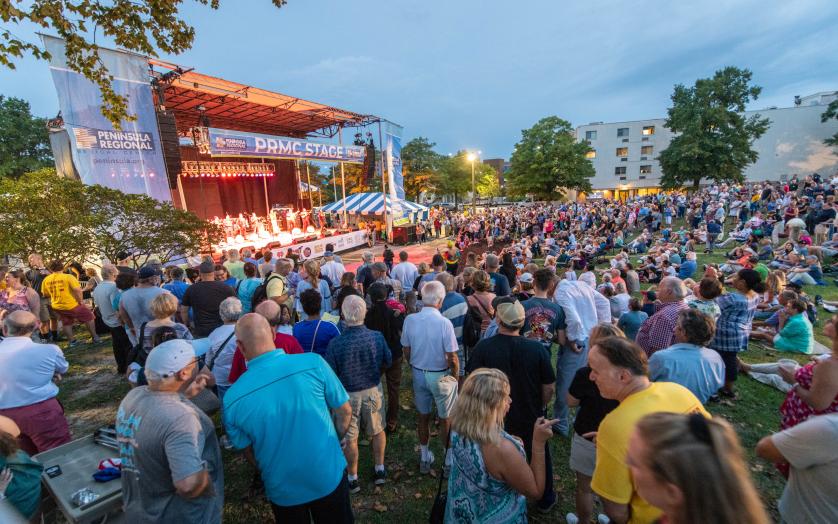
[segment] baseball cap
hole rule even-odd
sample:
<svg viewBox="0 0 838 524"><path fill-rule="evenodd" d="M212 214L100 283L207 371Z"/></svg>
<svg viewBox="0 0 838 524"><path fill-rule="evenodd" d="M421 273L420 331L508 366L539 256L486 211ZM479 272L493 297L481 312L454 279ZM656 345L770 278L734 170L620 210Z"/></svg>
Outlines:
<svg viewBox="0 0 838 524"><path fill-rule="evenodd" d="M157 275L157 271L155 268L146 265L139 269L138 278L143 279L150 278Z"/></svg>
<svg viewBox="0 0 838 524"><path fill-rule="evenodd" d="M124 260L130 257L131 256L127 251L122 251L116 254L116 260L119 261Z"/></svg>
<svg viewBox="0 0 838 524"><path fill-rule="evenodd" d="M524 308L518 300L512 303L506 302L498 305L496 312L496 316L504 325L517 328L523 326L525 319L525 312Z"/></svg>
<svg viewBox="0 0 838 524"><path fill-rule="evenodd" d="M150 373L161 378L166 378L171 376L188 366L197 356L192 344L185 340L179 339L172 339L164 342L153 348L146 359L145 368L147 376Z"/></svg>
<svg viewBox="0 0 838 524"><path fill-rule="evenodd" d="M212 262L208 261L203 261L199 266L199 273L207 274L210 273L214 273L215 269L215 265Z"/></svg>
<svg viewBox="0 0 838 524"><path fill-rule="evenodd" d="M518 279L520 282L531 283L533 282L533 275L528 272L524 272Z"/></svg>

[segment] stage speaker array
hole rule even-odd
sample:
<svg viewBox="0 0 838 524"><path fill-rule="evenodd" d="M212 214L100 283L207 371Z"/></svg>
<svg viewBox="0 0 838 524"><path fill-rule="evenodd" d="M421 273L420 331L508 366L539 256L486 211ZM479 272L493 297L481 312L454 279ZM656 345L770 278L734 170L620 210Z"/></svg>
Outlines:
<svg viewBox="0 0 838 524"><path fill-rule="evenodd" d="M366 152L363 167L363 175L364 185L371 186L371 182L375 175L376 161L376 150L374 144L371 142L366 145Z"/></svg>
<svg viewBox="0 0 838 524"><path fill-rule="evenodd" d="M175 187L175 182L178 176L181 172L181 158L179 140L174 113L169 111L157 111L157 118L161 142L161 147L170 187Z"/></svg>

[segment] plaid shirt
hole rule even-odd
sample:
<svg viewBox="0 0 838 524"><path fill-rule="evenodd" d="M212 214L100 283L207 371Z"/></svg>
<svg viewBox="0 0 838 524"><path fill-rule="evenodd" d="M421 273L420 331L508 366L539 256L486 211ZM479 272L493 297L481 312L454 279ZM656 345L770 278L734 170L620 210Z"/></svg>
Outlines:
<svg viewBox="0 0 838 524"><path fill-rule="evenodd" d="M757 306L761 300L760 295L756 294L750 299L740 293L734 291L718 297L716 301L721 310L721 314L717 321L715 337L710 347L719 351L737 352L744 351L747 347L753 319Z"/></svg>
<svg viewBox="0 0 838 524"><path fill-rule="evenodd" d="M678 315L683 310L689 307L684 299L676 302L661 304L653 315L643 322L638 332L636 339L637 344L650 356L657 351L668 347L675 343L675 336L674 332Z"/></svg>

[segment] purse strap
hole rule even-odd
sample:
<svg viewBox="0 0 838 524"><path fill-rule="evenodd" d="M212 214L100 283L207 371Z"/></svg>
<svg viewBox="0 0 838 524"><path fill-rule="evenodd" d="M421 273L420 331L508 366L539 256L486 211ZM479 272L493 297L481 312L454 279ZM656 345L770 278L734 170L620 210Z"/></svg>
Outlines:
<svg viewBox="0 0 838 524"><path fill-rule="evenodd" d="M229 342L235 334L235 329L222 343L217 351L213 354L211 359L207 364L207 368L212 372L214 365L215 361L220 353L225 347Z"/></svg>
<svg viewBox="0 0 838 524"><path fill-rule="evenodd" d="M315 331L313 335L311 344L310 348L310 352L313 352L315 346L317 333L322 322L322 319L319 319L315 329Z"/></svg>
<svg viewBox="0 0 838 524"><path fill-rule="evenodd" d="M451 439L451 433L452 431L449 427L448 435L446 443L445 451L443 455L443 469L444 467L444 463L447 456L448 451L450 447ZM441 493L442 488L442 484L444 475L440 473L439 477L437 493L436 494L436 499L438 499Z"/></svg>

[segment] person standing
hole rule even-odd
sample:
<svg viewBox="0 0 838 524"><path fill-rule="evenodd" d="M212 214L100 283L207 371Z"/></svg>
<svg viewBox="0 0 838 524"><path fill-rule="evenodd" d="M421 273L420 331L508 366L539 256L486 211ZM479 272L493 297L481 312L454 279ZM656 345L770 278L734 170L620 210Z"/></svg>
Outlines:
<svg viewBox="0 0 838 524"><path fill-rule="evenodd" d="M228 259L223 264L229 275L237 280L244 280L246 277L244 271L244 262L240 260L239 250L231 249L227 251Z"/></svg>
<svg viewBox="0 0 838 524"><path fill-rule="evenodd" d="M188 318L189 308L192 308L193 316L193 324L192 333L195 338L205 338L215 329L223 324L219 311L221 302L228 297L235 296L235 291L228 285L215 280L215 265L210 261L204 261L199 265L200 280L189 287L184 295L180 308L182 319Z"/></svg>
<svg viewBox="0 0 838 524"><path fill-rule="evenodd" d="M123 375L127 372L128 360L132 345L127 333L119 317L118 311L114 310L113 303L115 296L119 292L115 284L115 279L119 269L110 264L104 264L101 271L102 281L92 292L93 298L99 309L103 321L110 331L112 339L112 348L117 368L117 373Z"/></svg>
<svg viewBox="0 0 838 524"><path fill-rule="evenodd" d="M401 339L404 354L412 368L414 400L418 413L418 435L420 443L420 473L428 474L435 459L429 448L430 430L429 426L434 403L441 423L439 435L443 446L447 444L449 427L448 416L457 396L457 378L459 374L458 345L452 322L441 315L440 311L445 295L445 288L440 282L432 281L422 286L423 302L424 306L419 312L408 316L405 321ZM446 465L450 464L446 456Z"/></svg>
<svg viewBox="0 0 838 524"><path fill-rule="evenodd" d="M507 296L511 294L511 288L509 280L505 275L498 272L499 271L500 261L497 255L489 254L485 258L486 271L488 274L492 283L492 289L489 289L497 296Z"/></svg>
<svg viewBox="0 0 838 524"><path fill-rule="evenodd" d="M151 321L155 318L151 310L151 304L156 297L168 292L158 286L159 278L155 270L149 266L145 266L139 270L137 286L127 290L121 295L119 302L119 313L127 326L132 340L136 340L140 333L142 325Z"/></svg>
<svg viewBox="0 0 838 524"><path fill-rule="evenodd" d="M391 364L384 372L386 383L387 404L386 411L386 432L393 433L398 427L399 397L402 374L403 351L400 340L404 319L404 315L397 311L388 307L386 303L387 297L386 286L373 284L370 288L369 296L372 304L367 311L364 323L367 328L380 332L384 337L391 352Z"/></svg>
<svg viewBox="0 0 838 524"><path fill-rule="evenodd" d="M570 433L569 409L567 403L567 393L573 378L579 368L583 367L588 359L588 339L592 329L599 323L611 322L610 301L583 281L562 279L554 291L554 300L563 310L567 327L566 332L567 344L559 348L556 366L556 386L554 408L554 418L559 421L554 429L566 436Z"/></svg>
<svg viewBox="0 0 838 524"><path fill-rule="evenodd" d="M552 367L550 354L539 341L530 340L519 335L526 320L526 311L519 301L511 303L502 303L497 306L496 317L498 324L498 334L481 341L475 346L467 367L469 373L479 368L495 368L505 373L509 381L512 401L504 420L504 430L520 438L524 445L527 460L531 460L534 452L544 452L546 468L544 490L538 502L538 509L545 512L550 510L556 502L556 495L553 489L553 477L549 446L533 450L532 445L534 424L544 415L547 405L554 394L555 374Z"/></svg>
<svg viewBox="0 0 838 524"><path fill-rule="evenodd" d="M224 497L224 480L222 460L214 425L211 419L189 400L206 386L207 376L198 373L198 360L189 341L174 339L162 343L153 349L146 360L144 370L149 385L133 388L121 402L116 417L116 428L121 460L123 507L127 520L133 523L150 524L164 522L194 522L212 524L221 522Z"/></svg>
<svg viewBox="0 0 838 524"><path fill-rule="evenodd" d="M248 369L228 390L224 399L224 423L232 446L252 457L261 473L266 493L277 522L297 524L350 524L354 521L345 471L347 464L340 446L349 427L352 412L349 397L340 381L326 361L317 354L288 355L274 347L274 333L267 320L259 314L245 314L236 325L236 335L239 347L248 363Z"/></svg>
<svg viewBox="0 0 838 524"><path fill-rule="evenodd" d="M436 280L445 286L446 294L440 311L442 316L450 320L456 335L458 346L458 358L460 362L460 373L458 377L459 384L462 384L466 362L463 339L463 327L468 310L468 304L466 298L454 290L455 279L450 273L445 272L437 275Z"/></svg>
<svg viewBox="0 0 838 524"><path fill-rule="evenodd" d="M626 460L629 442L638 421L648 414L662 412L686 414L697 413L710 417L698 399L687 389L677 384L664 382L653 383L648 380L648 364L645 352L635 343L616 336L599 340L590 352L589 365L591 369L590 378L595 383L603 398L617 400L620 404L603 419L596 434L596 466L590 487L602 500L606 515L614 523L635 522L655 522L661 515L661 509L651 505L638 494Z"/></svg>
<svg viewBox="0 0 838 524"><path fill-rule="evenodd" d="M350 493L357 493L361 490L358 475L358 435L362 419L372 444L375 485L383 485L387 479L384 463L386 436L381 415L383 403L380 387L382 370L390 366L392 362L390 350L382 334L363 326L367 311L365 300L356 296L349 296L344 300L341 311L346 327L341 335L331 340L324 355L325 360L332 368L349 395L352 412L351 421L345 437L344 454L348 463L347 476Z"/></svg>
<svg viewBox="0 0 838 524"><path fill-rule="evenodd" d="M28 258L29 269L26 272L26 279L39 296L40 300L40 307L39 312L35 313L39 318L40 322L40 335L43 342L57 339L58 335L57 328L57 317L54 311L49 307L49 298L44 296L42 289L42 282L49 274L44 264L42 255L38 253L31 253Z"/></svg>
<svg viewBox="0 0 838 524"><path fill-rule="evenodd" d="M42 280L41 291L45 298L49 299L50 306L60 318L64 334L68 341L68 346L72 347L78 344L73 334L73 324L78 323L84 324L91 336L93 344L97 344L101 341L95 331L94 316L91 310L83 304L82 290L78 280L73 276L63 272L64 264L59 260L53 260L48 267L50 274Z"/></svg>
<svg viewBox="0 0 838 524"><path fill-rule="evenodd" d="M62 352L56 345L35 343L30 339L37 326L37 318L31 312L17 311L7 315L3 321L3 332L5 337L0 344L0 414L13 420L21 430L19 441L21 449L31 455L57 447L70 441L70 433L63 408L56 398L61 377L70 368Z"/></svg>
<svg viewBox="0 0 838 524"><path fill-rule="evenodd" d="M564 312L560 306L547 297L557 276L550 269L542 268L533 274L533 287L534 293L533 297L522 302L526 315L526 321L522 329L522 335L528 339L538 341L551 354L553 343L560 347L566 343L566 326Z"/></svg>
<svg viewBox="0 0 838 524"><path fill-rule="evenodd" d="M321 275L328 279L328 281L332 284L333 288L337 286L346 270L344 265L335 260L334 253L330 251L326 251L324 254L324 261L320 268Z"/></svg>
<svg viewBox="0 0 838 524"><path fill-rule="evenodd" d="M400 262L393 267L391 271L391 276L392 278L401 282L403 291L412 289L414 283L418 277L418 269L413 263L408 261L408 251L401 251L399 254L399 258Z"/></svg>

